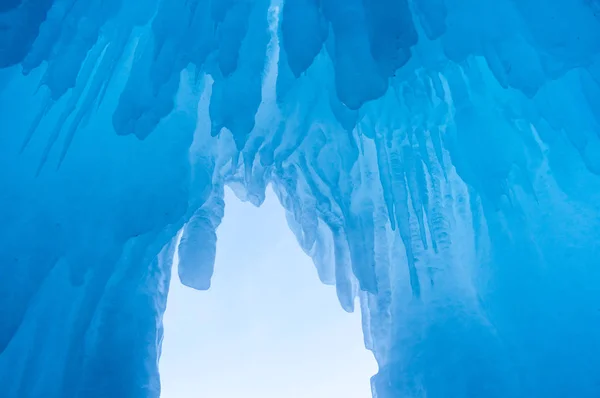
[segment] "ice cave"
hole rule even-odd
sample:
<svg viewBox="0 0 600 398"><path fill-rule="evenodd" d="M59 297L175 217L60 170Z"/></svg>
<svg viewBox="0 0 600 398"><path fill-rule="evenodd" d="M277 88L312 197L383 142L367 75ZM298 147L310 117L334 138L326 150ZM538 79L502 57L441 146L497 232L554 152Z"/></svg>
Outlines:
<svg viewBox="0 0 600 398"><path fill-rule="evenodd" d="M199 290L210 289L215 257L216 231L225 213L224 188L230 187L239 199L260 207L268 185L274 190L300 247L312 258L321 282L335 286L340 305L348 312L359 302L365 344L377 361L379 372L370 379L373 398L597 398L600 394L600 0L0 0L0 398L157 398L161 395L158 368L163 332L162 321L175 251L180 256L177 276L183 284Z"/></svg>

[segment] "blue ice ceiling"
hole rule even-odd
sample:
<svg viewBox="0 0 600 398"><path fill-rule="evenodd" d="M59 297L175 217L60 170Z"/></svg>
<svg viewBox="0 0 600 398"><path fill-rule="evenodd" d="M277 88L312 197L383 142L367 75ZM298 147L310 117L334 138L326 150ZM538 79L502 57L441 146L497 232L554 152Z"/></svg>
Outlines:
<svg viewBox="0 0 600 398"><path fill-rule="evenodd" d="M228 184L241 199L260 205L267 184L273 185L301 247L312 257L322 282L335 285L341 305L350 312L359 298L366 345L375 354L380 370L371 380L374 398L597 398L600 394L600 4L599 0L25 0L0 0L0 396L10 398L135 398L159 396L158 357L173 253L180 254L179 279L197 289L209 289L215 255L216 230L224 214L223 189Z"/></svg>

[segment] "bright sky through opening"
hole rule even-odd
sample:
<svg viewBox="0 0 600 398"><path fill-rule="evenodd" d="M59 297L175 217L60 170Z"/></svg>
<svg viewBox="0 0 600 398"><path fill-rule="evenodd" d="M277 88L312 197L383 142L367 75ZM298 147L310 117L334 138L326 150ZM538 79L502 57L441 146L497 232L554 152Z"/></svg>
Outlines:
<svg viewBox="0 0 600 398"><path fill-rule="evenodd" d="M333 287L320 284L312 261L301 250L286 223L284 212L272 191L268 190L266 202L259 208L240 202L230 191L226 193L226 215L218 231L217 258L210 291L199 292L181 285L177 277L172 279L167 311L164 318L165 336L160 366L163 398L366 398L371 396L370 378L378 370L372 354L364 348L359 309L353 314L346 314L340 307Z"/></svg>

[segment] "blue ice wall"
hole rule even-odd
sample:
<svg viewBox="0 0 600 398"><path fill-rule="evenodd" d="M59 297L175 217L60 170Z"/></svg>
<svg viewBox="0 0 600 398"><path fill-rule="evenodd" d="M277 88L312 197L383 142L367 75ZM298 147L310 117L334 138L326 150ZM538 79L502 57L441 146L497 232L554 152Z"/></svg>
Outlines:
<svg viewBox="0 0 600 398"><path fill-rule="evenodd" d="M0 0L0 381L0 396L10 398L159 397L157 366L171 262L175 249L182 257L178 275L187 286L208 289L215 255L216 230L224 213L223 188L229 184L241 199L261 205L266 184L273 184L301 247L313 258L321 281L335 285L342 307L351 312L357 296L362 310L365 343L378 360L379 372L371 379L374 398L551 398L600 396L600 40L600 2L593 0L273 0Z"/></svg>

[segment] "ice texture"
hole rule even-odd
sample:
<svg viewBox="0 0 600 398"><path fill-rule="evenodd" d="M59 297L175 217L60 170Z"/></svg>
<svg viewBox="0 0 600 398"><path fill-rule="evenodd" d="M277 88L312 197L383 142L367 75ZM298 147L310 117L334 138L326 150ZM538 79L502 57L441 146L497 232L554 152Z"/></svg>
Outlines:
<svg viewBox="0 0 600 398"><path fill-rule="evenodd" d="M267 184L273 185L300 246L313 258L320 280L335 286L342 308L352 312L357 298L363 315L365 345L374 352L380 371L371 379L374 398L597 398L600 391L600 0L0 0L0 343L0 396L10 398L135 398L159 396L158 357L173 254L179 251L181 282L197 289L209 289L214 264L217 228L225 212L222 192L229 185L240 199L261 205Z"/></svg>

